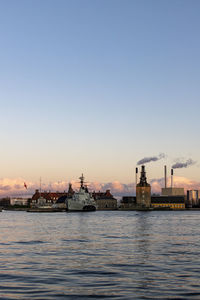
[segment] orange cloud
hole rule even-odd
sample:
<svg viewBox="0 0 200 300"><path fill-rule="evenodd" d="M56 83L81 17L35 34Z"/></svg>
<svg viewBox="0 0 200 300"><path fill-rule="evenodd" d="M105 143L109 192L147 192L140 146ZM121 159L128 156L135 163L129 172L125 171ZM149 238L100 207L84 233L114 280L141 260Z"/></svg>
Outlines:
<svg viewBox="0 0 200 300"><path fill-rule="evenodd" d="M0 179L0 196L9 196L15 194L19 194L25 192L24 184L25 180L21 178L9 179L11 178L2 178L4 179ZM28 182L26 181L27 186L29 187L35 185L31 182Z"/></svg>

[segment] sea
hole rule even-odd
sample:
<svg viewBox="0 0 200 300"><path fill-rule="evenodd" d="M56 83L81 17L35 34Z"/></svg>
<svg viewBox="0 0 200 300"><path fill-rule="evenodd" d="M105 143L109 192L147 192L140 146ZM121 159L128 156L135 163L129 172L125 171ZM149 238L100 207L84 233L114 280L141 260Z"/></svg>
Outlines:
<svg viewBox="0 0 200 300"><path fill-rule="evenodd" d="M105 211L70 213L65 212L53 213L37 213L2 211L0 215L0 299L107 299L200 299L200 211Z"/></svg>

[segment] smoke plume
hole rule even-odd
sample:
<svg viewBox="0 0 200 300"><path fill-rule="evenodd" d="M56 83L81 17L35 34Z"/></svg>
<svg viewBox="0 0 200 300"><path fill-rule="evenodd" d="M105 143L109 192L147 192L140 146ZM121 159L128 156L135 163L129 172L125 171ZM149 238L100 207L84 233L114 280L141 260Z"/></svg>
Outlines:
<svg viewBox="0 0 200 300"><path fill-rule="evenodd" d="M152 161L157 161L163 158L165 158L166 155L164 153L160 153L158 156L148 157L146 157L142 159L137 162L137 165L139 165L151 162Z"/></svg>
<svg viewBox="0 0 200 300"><path fill-rule="evenodd" d="M187 167L195 164L196 162L191 159L189 159L185 162L177 162L173 165L172 166L173 169L182 168L187 168Z"/></svg>

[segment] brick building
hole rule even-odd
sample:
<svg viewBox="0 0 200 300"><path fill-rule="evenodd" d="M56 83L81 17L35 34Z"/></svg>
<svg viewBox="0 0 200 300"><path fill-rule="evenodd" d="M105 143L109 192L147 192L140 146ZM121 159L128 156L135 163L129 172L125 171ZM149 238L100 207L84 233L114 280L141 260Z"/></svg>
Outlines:
<svg viewBox="0 0 200 300"><path fill-rule="evenodd" d="M116 210L117 208L117 201L110 192L110 190L106 190L106 192L93 192L92 195L97 205L97 209L100 210Z"/></svg>
<svg viewBox="0 0 200 300"><path fill-rule="evenodd" d="M70 183L69 186L68 192L50 192L52 191L46 192L47 191L41 192L37 189L32 197L30 205L31 207L44 206L51 206L57 202L59 198L60 198L63 196L71 196L74 192Z"/></svg>

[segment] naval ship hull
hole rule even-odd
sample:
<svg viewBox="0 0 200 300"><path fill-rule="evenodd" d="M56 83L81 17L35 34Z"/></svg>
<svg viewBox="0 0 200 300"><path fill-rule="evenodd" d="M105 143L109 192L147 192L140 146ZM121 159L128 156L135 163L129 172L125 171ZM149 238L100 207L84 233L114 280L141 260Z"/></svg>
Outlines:
<svg viewBox="0 0 200 300"><path fill-rule="evenodd" d="M71 212L81 212L94 211L96 210L96 206L92 204L85 204L83 205L82 203L78 203L74 201L68 201L68 202L67 206L66 211Z"/></svg>

